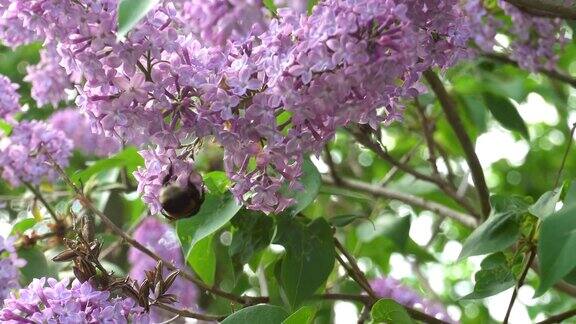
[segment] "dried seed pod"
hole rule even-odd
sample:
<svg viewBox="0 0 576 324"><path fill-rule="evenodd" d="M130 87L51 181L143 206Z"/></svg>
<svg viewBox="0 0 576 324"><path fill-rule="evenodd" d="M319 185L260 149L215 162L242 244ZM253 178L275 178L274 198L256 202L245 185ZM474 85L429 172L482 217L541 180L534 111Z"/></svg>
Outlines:
<svg viewBox="0 0 576 324"><path fill-rule="evenodd" d="M67 262L71 261L77 257L77 252L71 249L67 249L52 258L52 261L57 262Z"/></svg>

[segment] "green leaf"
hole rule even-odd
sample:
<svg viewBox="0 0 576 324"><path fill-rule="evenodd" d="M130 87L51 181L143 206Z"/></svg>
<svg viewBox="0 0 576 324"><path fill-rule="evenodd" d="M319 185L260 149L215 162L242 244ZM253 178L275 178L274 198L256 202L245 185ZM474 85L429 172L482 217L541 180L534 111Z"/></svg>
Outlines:
<svg viewBox="0 0 576 324"><path fill-rule="evenodd" d="M386 224L384 225L384 229L381 235L385 236L396 244L400 251L404 251L406 247L409 237L409 233L411 224L411 220L410 216L405 216L403 217L389 217L385 218Z"/></svg>
<svg viewBox="0 0 576 324"><path fill-rule="evenodd" d="M203 178L204 184L208 190L213 193L218 193L222 194L229 190L231 183L225 172L219 171L214 171L207 174Z"/></svg>
<svg viewBox="0 0 576 324"><path fill-rule="evenodd" d="M470 235L464 243L459 258L461 260L469 256L486 254L501 251L516 242L520 235L520 228L518 220L519 216L527 211L528 206L524 199L520 197L493 196L490 200L493 208L491 216Z"/></svg>
<svg viewBox="0 0 576 324"><path fill-rule="evenodd" d="M484 100L488 108L496 120L505 128L512 131L519 132L526 140L530 140L530 137L528 129L525 123L518 112L516 108L509 99L489 92L483 93Z"/></svg>
<svg viewBox="0 0 576 324"><path fill-rule="evenodd" d="M118 28L117 37L120 39L124 37L141 19L145 17L148 12L160 1L158 0L122 0L119 4L118 13Z"/></svg>
<svg viewBox="0 0 576 324"><path fill-rule="evenodd" d="M315 166L309 159L305 159L303 165L302 171L303 173L300 179L300 183L303 185L303 189L288 194L288 196L293 198L296 200L296 204L287 208L286 212L291 215L296 215L314 201L320 189L322 182L320 173Z"/></svg>
<svg viewBox="0 0 576 324"><path fill-rule="evenodd" d="M318 2L320 0L308 0L308 4L307 8L308 14L311 14L314 7Z"/></svg>
<svg viewBox="0 0 576 324"><path fill-rule="evenodd" d="M187 259L192 248L201 240L215 232L229 222L240 209L241 207L228 191L225 195L216 195L211 193L207 193L204 201L198 214L190 218L179 220L176 223L176 230L181 243L184 254Z"/></svg>
<svg viewBox="0 0 576 324"><path fill-rule="evenodd" d="M275 15L277 14L277 9L278 9L274 1L275 0L263 0L263 3L266 8L272 13Z"/></svg>
<svg viewBox="0 0 576 324"><path fill-rule="evenodd" d="M545 292L554 284L572 271L576 266L576 258L574 258L574 252L576 248L576 204L572 203L567 203L568 207L563 208L544 219L540 228L540 236L538 247L538 252L541 275L540 285L536 292L536 296L540 296Z"/></svg>
<svg viewBox="0 0 576 324"><path fill-rule="evenodd" d="M372 306L371 313L372 318L375 323L405 324L410 324L414 323L404 307L395 301L391 299L380 299Z"/></svg>
<svg viewBox="0 0 576 324"><path fill-rule="evenodd" d="M405 254L412 255L421 263L430 262L438 262L438 260L429 252L410 238L409 238L405 247L405 250L400 252L404 252Z"/></svg>
<svg viewBox="0 0 576 324"><path fill-rule="evenodd" d="M333 217L329 219L330 224L337 227L344 227L351 224L355 221L361 219L365 219L363 220L370 219L365 215L345 214L347 215L340 215Z"/></svg>
<svg viewBox="0 0 576 324"><path fill-rule="evenodd" d="M562 192L562 188L558 188L556 189L545 193L532 205L528 209L529 212L542 220L551 214L555 211L555 207L560 198Z"/></svg>
<svg viewBox="0 0 576 324"><path fill-rule="evenodd" d="M144 165L144 161L135 147L130 147L107 159L99 160L84 170L71 176L71 179L77 184L81 181L84 183L94 175L106 171L116 168L126 167L128 174L132 174L138 167Z"/></svg>
<svg viewBox="0 0 576 324"><path fill-rule="evenodd" d="M12 132L13 126L6 122L5 120L1 119L0 120L0 130L4 132L4 135L9 136L11 133Z"/></svg>
<svg viewBox="0 0 576 324"><path fill-rule="evenodd" d="M514 212L521 213L526 212L531 203L525 197L514 195L510 196L504 195L494 195L490 197L490 203L494 212Z"/></svg>
<svg viewBox="0 0 576 324"><path fill-rule="evenodd" d="M480 255L500 251L512 245L519 237L520 233L519 226L516 219L516 213L512 212L505 212L492 215L469 236L464 243L459 258L459 260L475 255Z"/></svg>
<svg viewBox="0 0 576 324"><path fill-rule="evenodd" d="M514 286L516 282L513 274L504 254L500 252L486 257L481 264L481 269L475 275L475 282L474 291L461 299L479 299L489 297L506 290Z"/></svg>
<svg viewBox="0 0 576 324"><path fill-rule="evenodd" d="M212 244L213 242L213 235L210 235L201 240L190 249L186 259L188 263L199 277L207 284L210 285L214 284L216 265L216 258L215 251Z"/></svg>
<svg viewBox="0 0 576 324"><path fill-rule="evenodd" d="M563 280L573 285L576 285L576 268L574 268L570 273L563 278Z"/></svg>
<svg viewBox="0 0 576 324"><path fill-rule="evenodd" d="M244 324L248 323L253 324L281 324L289 315L282 307L263 304L261 305L251 306L242 309L227 317L221 324Z"/></svg>
<svg viewBox="0 0 576 324"><path fill-rule="evenodd" d="M281 323L283 324L312 324L316 311L315 307L309 306L305 306L303 307L302 307L292 314Z"/></svg>
<svg viewBox="0 0 576 324"><path fill-rule="evenodd" d="M35 218L28 218L20 221L13 225L11 233L14 234L21 234L25 232L27 230L31 228L38 223Z"/></svg>
<svg viewBox="0 0 576 324"><path fill-rule="evenodd" d="M236 271L240 271L244 264L248 263L254 254L266 248L271 242L274 231L274 222L272 218L261 213L244 210L232 219L232 224L236 227L229 250L229 253Z"/></svg>
<svg viewBox="0 0 576 324"><path fill-rule="evenodd" d="M57 279L57 274L53 267L49 267L48 263L44 254L36 245L32 247L22 248L18 249L17 253L20 258L26 260L26 265L20 269L21 273L21 282L25 285L29 284L34 278L48 277L52 277Z"/></svg>
<svg viewBox="0 0 576 324"><path fill-rule="evenodd" d="M307 226L292 218L279 216L278 221L278 232L276 242L287 250L281 262L279 282L285 294L288 304L294 309L311 296L324 284L334 267L335 257L333 234L330 225L322 218L316 219Z"/></svg>

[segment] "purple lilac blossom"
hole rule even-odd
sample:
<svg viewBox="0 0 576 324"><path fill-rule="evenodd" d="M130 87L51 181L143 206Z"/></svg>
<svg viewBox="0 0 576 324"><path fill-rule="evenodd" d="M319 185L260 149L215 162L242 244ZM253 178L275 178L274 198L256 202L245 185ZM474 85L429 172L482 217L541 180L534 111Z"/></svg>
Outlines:
<svg viewBox="0 0 576 324"><path fill-rule="evenodd" d="M389 277L381 277L374 280L369 284L379 298L387 298L392 299L398 303L407 307L413 308L421 311L428 315L450 323L457 323L448 314L446 310L440 303L434 302L423 297L410 288L403 285L397 280Z"/></svg>
<svg viewBox="0 0 576 324"><path fill-rule="evenodd" d="M134 233L134 239L165 259L172 262L178 267L182 268L185 267L179 242L175 232L170 226L153 217L146 217L138 227ZM177 296L178 302L173 306L181 308L195 309L198 293L196 287L190 282L178 277L168 292ZM153 270L157 262L132 246L128 253L128 259L131 265L130 277L140 281L145 278L145 272ZM150 315L154 321L158 321L167 320L174 315L166 314L152 307Z"/></svg>
<svg viewBox="0 0 576 324"><path fill-rule="evenodd" d="M20 111L20 107L19 102L20 97L17 91L19 87L17 84L11 82L6 76L0 75L0 118L9 118L16 112Z"/></svg>
<svg viewBox="0 0 576 324"><path fill-rule="evenodd" d="M101 156L107 156L116 153L120 150L121 146L118 140L109 137L101 136L92 132L88 118L77 109L71 108L57 111L49 118L49 123L54 129L62 131L73 142L74 148L79 150L86 154Z"/></svg>
<svg viewBox="0 0 576 324"><path fill-rule="evenodd" d="M513 59L517 60L520 66L528 70L535 71L540 68L555 69L558 58L555 52L556 46L565 44L567 40L563 35L562 29L563 23L563 19L557 19L538 17L528 14L511 4L502 0L498 0L499 5L512 20L512 24L510 34L514 36L512 44L512 51L511 55Z"/></svg>
<svg viewBox="0 0 576 324"><path fill-rule="evenodd" d="M66 73L65 69L59 65L60 57L57 52L55 46L50 46L41 50L41 59L38 64L27 67L27 74L24 80L31 83L32 87L31 91L31 95L39 107L49 104L56 108L60 102L65 101L68 97L66 91L74 88L70 78L77 79L76 77L70 76Z"/></svg>
<svg viewBox="0 0 576 324"><path fill-rule="evenodd" d="M10 136L0 140L0 164L1 176L13 186L18 186L23 181L38 185L42 180L55 181L57 177L57 173L51 165L48 158L48 154L63 168L68 165L73 145L71 140L67 138L66 134L59 130L54 129L51 125L41 121L24 121L14 126Z"/></svg>
<svg viewBox="0 0 576 324"><path fill-rule="evenodd" d="M373 128L402 118L402 100L417 95L421 86L418 81L423 70L435 67L446 68L469 54L465 47L469 32L458 0L330 0L319 2L309 17L283 7L273 19L258 0L162 1L119 43L115 37L117 1L0 0L0 16L15 22L27 34L55 48L67 75L80 74L85 81L75 87L79 94L75 102L90 118L92 128L99 134L141 144L150 153L147 165L156 168L152 171L138 170L139 190L154 213L159 211L157 200L162 174L167 172L170 164L180 164L178 170L192 170L194 165L180 152L182 143L198 138L213 137L224 149L224 166L233 183L232 192L249 208L268 212L278 212L295 202L281 194L281 187L298 190L305 155L318 153L339 127L354 123L369 124ZM291 116L289 125L278 125L275 117L285 112ZM16 42L12 28L0 27L11 43Z"/></svg>
<svg viewBox="0 0 576 324"><path fill-rule="evenodd" d="M12 324L27 323L55 323L66 324L89 323L137 323L142 324L151 323L148 314L131 299L118 297L112 298L109 291L96 291L89 282L80 283L76 279L70 286L68 280L58 281L52 278L34 279L28 287L21 289L16 293L12 293L4 302L4 308L0 310L0 320L4 323Z"/></svg>
<svg viewBox="0 0 576 324"><path fill-rule="evenodd" d="M191 1L181 1L180 17L186 26L190 27L192 32L207 43L217 45L223 45L230 41L233 42L246 40L248 36L254 35L258 35L266 29L267 23L265 16L266 10L263 6L261 0L193 0Z"/></svg>
<svg viewBox="0 0 576 324"><path fill-rule="evenodd" d="M521 67L530 71L536 71L540 69L555 69L558 58L556 52L558 48L564 46L567 40L564 36L563 23L561 19L550 18L533 16L521 10L508 2L501 0L497 2L500 7L512 20L512 24L506 24L494 16L495 9L487 9L483 0L469 0L461 4L466 15L471 32L471 37L482 52L492 53L498 44L495 37L498 32L504 33L510 37L510 57L518 62Z"/></svg>
<svg viewBox="0 0 576 324"><path fill-rule="evenodd" d="M26 263L26 261L18 257L14 244L15 239L12 237L5 238L0 235L0 308L3 304L4 299L8 298L9 294L12 290L20 288L19 280L20 274L19 268L23 267Z"/></svg>

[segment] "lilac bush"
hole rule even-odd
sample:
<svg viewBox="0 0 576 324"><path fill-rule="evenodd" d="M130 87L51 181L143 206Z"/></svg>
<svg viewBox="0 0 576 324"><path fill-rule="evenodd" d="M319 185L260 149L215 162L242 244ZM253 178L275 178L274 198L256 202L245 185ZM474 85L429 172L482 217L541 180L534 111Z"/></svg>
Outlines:
<svg viewBox="0 0 576 324"><path fill-rule="evenodd" d="M4 302L4 307L0 312L0 319L4 323L57 323L66 324L89 323L150 323L149 315L130 298L111 297L110 292L95 290L89 282L80 283L76 280L70 284L68 280L58 281L52 278L40 278L32 281L29 286L11 294Z"/></svg>
<svg viewBox="0 0 576 324"><path fill-rule="evenodd" d="M41 49L17 60L10 78L0 75L0 177L11 187L0 185L0 221L8 221L21 244L39 247L34 258L57 246L67 248L52 261L73 263L73 272L82 283L37 278L27 287L16 292L22 262L15 252L14 239L0 239L0 297L8 297L0 313L0 321L11 323L141 323L171 320L174 315L201 319L198 288L206 292L207 312L226 314L280 298L293 311L312 300L337 298L340 282L332 280L337 260L365 291L367 279L344 249L354 239L360 258L372 254L371 240L347 235L345 227L359 223L362 215L379 220L383 198L411 205L415 214L426 208L439 218L435 231L444 231L443 221L449 217L469 228L444 235L451 240L461 240L468 230L492 230L478 225L502 214L490 197L496 187L508 192L513 181L522 181L522 172L508 172L505 185L491 183L500 171L486 176L474 148L494 126L488 115L529 141L529 129L514 105L535 92L554 95L553 101L571 106L569 92L538 77L492 81L493 64L460 64L466 60L483 57L574 85L576 81L566 72L556 70L562 46L569 47L569 24L541 8L517 7L506 0L327 0L312 2L304 0L157 0L144 12L122 12L122 0L0 0L0 60L7 49L28 54L26 44L41 44ZM524 284L509 270L533 263L545 213L561 199L553 193L544 203L516 212L493 226L507 225L506 234L524 226L501 241L508 245L480 271L502 271L502 281L491 293ZM394 279L382 277L371 282L379 298L391 298L419 317L454 322L442 305L425 298ZM181 278L161 267L187 269L193 243L179 243L210 236L213 243L205 271L214 275L214 283L203 283L190 272ZM96 231L106 227L133 245L128 252L129 277L119 279L105 269L118 246L100 244ZM575 132L559 124L549 135L536 128L537 143L546 142L548 152ZM145 215L132 237L165 261L158 263L122 232L139 215ZM438 252L436 245L419 246L391 251L426 259L425 251ZM372 295L342 295L343 299L375 304ZM396 173L410 174L412 182L381 188L396 180ZM569 264L555 274L554 280L573 280ZM406 150L416 136L428 150ZM503 253L512 240L519 247L513 258ZM127 14L136 21L125 34L122 26ZM125 146L137 147L116 157L105 159ZM283 246L285 253L266 251L272 243ZM162 211L178 230L156 218ZM69 166L86 165L89 170L81 174ZM462 241L466 254L481 254ZM566 125L571 111L556 118ZM120 169L108 177L101 177L103 170ZM476 115L476 106L488 106L488 111ZM555 181L557 188L565 165L565 159ZM167 216L173 205L183 212ZM434 189L420 188L420 182L429 182ZM392 203L385 213L401 210ZM209 320L221 320L222 315L207 315ZM120 286L128 296L114 295ZM74 148L84 153L71 159ZM158 266L158 275L145 274ZM423 153L429 160L417 164ZM228 189L241 206L231 201ZM385 139L397 135L390 146ZM314 166L326 167L322 175ZM473 292L471 298L487 292Z"/></svg>

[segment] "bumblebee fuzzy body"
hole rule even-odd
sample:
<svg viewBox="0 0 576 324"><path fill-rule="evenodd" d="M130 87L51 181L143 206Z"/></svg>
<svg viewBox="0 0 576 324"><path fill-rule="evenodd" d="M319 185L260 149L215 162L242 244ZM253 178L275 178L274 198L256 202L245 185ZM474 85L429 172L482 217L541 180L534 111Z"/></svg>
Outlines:
<svg viewBox="0 0 576 324"><path fill-rule="evenodd" d="M198 213L204 200L204 194L203 189L200 185L200 189L191 181L185 186L181 186L176 183L169 183L171 176L171 171L164 181L164 185L160 191L159 200L163 209L164 216L171 220L177 220L192 217ZM190 175L190 180L192 177L198 174Z"/></svg>

